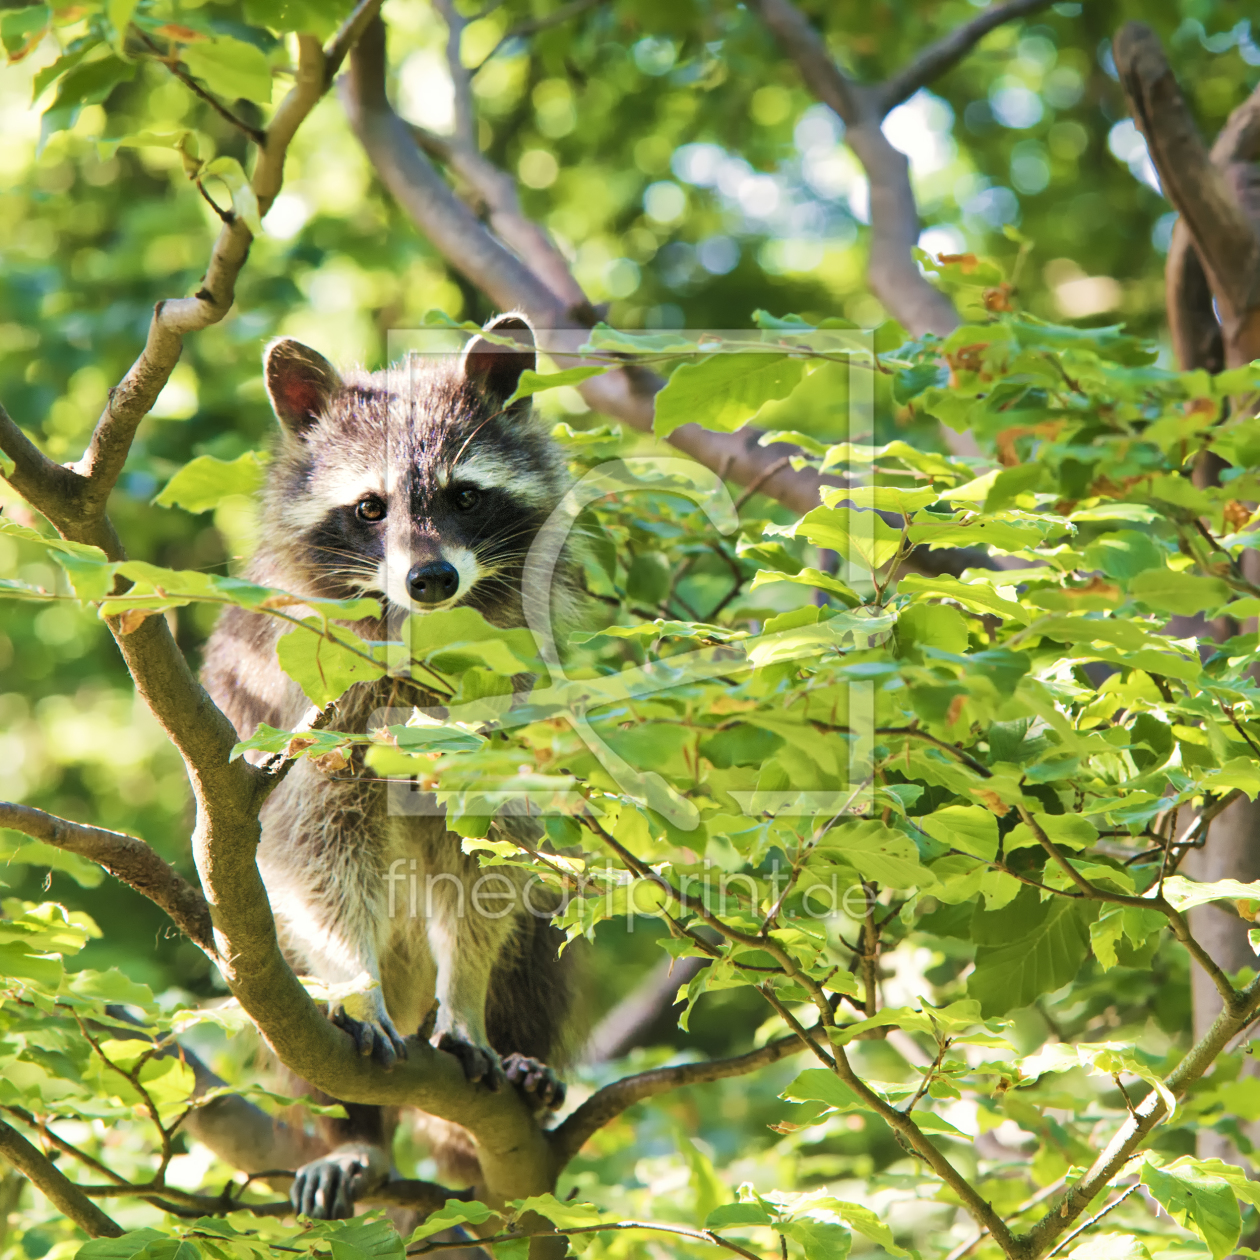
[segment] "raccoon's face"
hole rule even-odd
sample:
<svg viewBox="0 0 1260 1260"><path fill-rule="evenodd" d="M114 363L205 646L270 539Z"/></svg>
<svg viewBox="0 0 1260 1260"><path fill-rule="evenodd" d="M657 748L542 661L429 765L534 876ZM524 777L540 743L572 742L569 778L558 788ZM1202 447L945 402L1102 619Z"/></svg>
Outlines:
<svg viewBox="0 0 1260 1260"><path fill-rule="evenodd" d="M382 595L394 611L419 613L469 603L499 625L521 622L520 577L531 542L564 491L562 462L555 447L531 419L528 400L505 408L523 370L536 366L532 332L520 316L505 316L486 329L515 338L521 348L515 351L476 337L457 362L411 360L384 372L341 378L323 357L293 341L274 342L265 355L266 382L286 437L269 483L267 519L278 535L267 540L290 581L313 593L342 597L359 594Z"/></svg>

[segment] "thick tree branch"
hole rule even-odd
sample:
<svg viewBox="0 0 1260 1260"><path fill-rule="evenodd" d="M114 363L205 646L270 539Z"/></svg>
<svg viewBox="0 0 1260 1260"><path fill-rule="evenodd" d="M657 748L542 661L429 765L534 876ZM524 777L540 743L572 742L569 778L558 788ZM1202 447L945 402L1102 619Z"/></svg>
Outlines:
<svg viewBox="0 0 1260 1260"><path fill-rule="evenodd" d="M191 941L213 956L214 948L209 907L201 893L184 879L145 842L125 834L69 821L28 806L0 801L0 827L17 831L62 850L75 853L98 864L163 909Z"/></svg>
<svg viewBox="0 0 1260 1260"><path fill-rule="evenodd" d="M754 0L752 5L798 68L807 87L845 122L847 141L867 173L870 191L870 257L868 272L871 288L887 310L915 336L927 332L947 334L961 322L951 301L920 272L912 253L921 231L906 158L884 135L880 124L889 105L881 94L888 88L859 85L847 76L829 55L820 35L790 0ZM948 63L939 56L933 64L937 73ZM971 45L967 43L956 52L959 57Z"/></svg>
<svg viewBox="0 0 1260 1260"><path fill-rule="evenodd" d="M57 1209L91 1237L120 1237L125 1232L115 1221L101 1210L36 1147L7 1123L0 1121L0 1156L29 1179Z"/></svg>
<svg viewBox="0 0 1260 1260"><path fill-rule="evenodd" d="M1180 217L1175 224L1166 265L1166 303L1170 332L1177 359L1183 369L1200 368L1216 373L1224 367L1224 349L1221 330L1214 307L1212 291L1186 221ZM1260 88L1232 112L1209 151L1212 162L1225 176L1254 230L1260 225L1260 211L1254 183L1255 160L1260 154Z"/></svg>
<svg viewBox="0 0 1260 1260"><path fill-rule="evenodd" d="M566 366L583 361L577 351L597 317L552 245L543 241L541 229L523 219L513 189L507 193L500 171L492 179L484 161L445 139L447 160L484 198L496 216L495 225L521 254L506 247L456 195L420 149L409 126L392 110L385 92L385 24L377 22L370 26L352 53L342 95L351 124L383 183L441 255L503 310L524 310L540 330L554 332L550 350L563 356ZM689 424L671 433L669 443L727 477L747 486L787 452L758 446L760 432L747 428L735 434L719 434ZM650 433L654 416L654 396L663 383L653 374L639 370L611 372L583 383L581 390L590 406ZM762 492L802 512L819 505L819 488L832 482L807 469L783 468L763 483ZM535 255L543 259L543 276L532 268Z"/></svg>
<svg viewBox="0 0 1260 1260"><path fill-rule="evenodd" d="M747 1074L805 1049L798 1036L792 1035L777 1039L758 1049L743 1055L725 1059L655 1069L622 1079L597 1091L548 1135L558 1163L562 1165L572 1158L591 1136L631 1106L662 1093L689 1085L701 1084Z"/></svg>
<svg viewBox="0 0 1260 1260"><path fill-rule="evenodd" d="M894 74L876 89L875 98L882 116L958 63L987 34L1008 22L1048 8L1054 0L1007 0L1007 3L993 4L970 21L952 31L923 50L912 63Z"/></svg>
<svg viewBox="0 0 1260 1260"><path fill-rule="evenodd" d="M1217 302L1224 338L1226 364L1233 367L1260 357L1260 240L1226 177L1208 153L1155 33L1143 24L1131 21L1117 33L1113 45L1116 65L1135 120L1143 134L1166 195L1179 212L1194 243ZM1240 138L1247 138L1254 124L1249 108L1236 124Z"/></svg>

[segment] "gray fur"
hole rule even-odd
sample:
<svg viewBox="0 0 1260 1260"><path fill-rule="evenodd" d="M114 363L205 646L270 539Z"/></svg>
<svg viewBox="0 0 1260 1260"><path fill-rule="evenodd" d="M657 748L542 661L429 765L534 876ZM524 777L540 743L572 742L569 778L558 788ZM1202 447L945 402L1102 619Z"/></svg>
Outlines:
<svg viewBox="0 0 1260 1260"><path fill-rule="evenodd" d="M490 325L521 338L521 352L495 355L481 338L460 357L341 377L320 355L292 341L273 343L265 358L266 380L281 429L263 500L261 542L247 576L300 596L385 596L385 616L355 626L364 637L385 638L409 610L404 576L409 565L448 558L462 574L456 602L478 608L494 625L522 625L520 576L527 545L565 490L562 456L523 405L502 406L522 368L534 366L532 335L518 316ZM295 969L330 982L378 981L375 1004L363 1020L335 1016L366 1052L390 1066L439 1001L432 1040L461 1059L469 1076L497 1089L508 1079L533 1089L541 1105L556 1100L555 1080L528 1062L562 1057L572 987L557 954L558 932L521 905L499 919L474 913L468 896L481 871L439 817L390 816L385 789L357 764L330 776L303 759L295 765L264 807L258 861L284 948ZM279 620L233 608L223 615L208 645L202 679L243 739L261 723L292 730L310 703L276 663ZM354 1151L377 1150L387 1133L378 1116L360 1116L337 1135L344 1143L333 1156L301 1170L293 1201L316 1215L342 1215L378 1158L357 1160ZM336 729L363 731L377 708L433 701L407 679L355 685L337 704ZM442 1126L453 1174L475 1180L466 1136ZM384 520L363 520L355 504L373 496L386 505ZM481 513L456 507L461 486L478 490ZM393 917L389 914L391 865L396 874Z"/></svg>

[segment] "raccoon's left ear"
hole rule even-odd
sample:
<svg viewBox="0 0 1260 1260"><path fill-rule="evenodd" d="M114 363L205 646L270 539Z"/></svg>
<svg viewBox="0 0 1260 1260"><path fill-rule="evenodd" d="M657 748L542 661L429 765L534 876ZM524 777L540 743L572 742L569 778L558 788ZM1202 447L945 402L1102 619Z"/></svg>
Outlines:
<svg viewBox="0 0 1260 1260"><path fill-rule="evenodd" d="M479 336L472 339L463 352L462 365L465 378L501 403L515 392L521 376L525 370L536 370L537 362L533 329L521 313L500 315L485 325L484 331L511 338L520 349L498 344ZM522 409L529 404L522 400Z"/></svg>

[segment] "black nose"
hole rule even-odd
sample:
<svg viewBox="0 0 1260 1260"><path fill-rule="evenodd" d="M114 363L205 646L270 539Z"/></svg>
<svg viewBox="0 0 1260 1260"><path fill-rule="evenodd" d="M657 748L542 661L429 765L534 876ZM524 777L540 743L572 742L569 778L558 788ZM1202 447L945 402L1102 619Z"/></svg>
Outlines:
<svg viewBox="0 0 1260 1260"><path fill-rule="evenodd" d="M446 601L457 592L459 585L459 574L453 565L446 561L433 561L414 566L408 575L407 584L410 595L417 603L434 605Z"/></svg>

